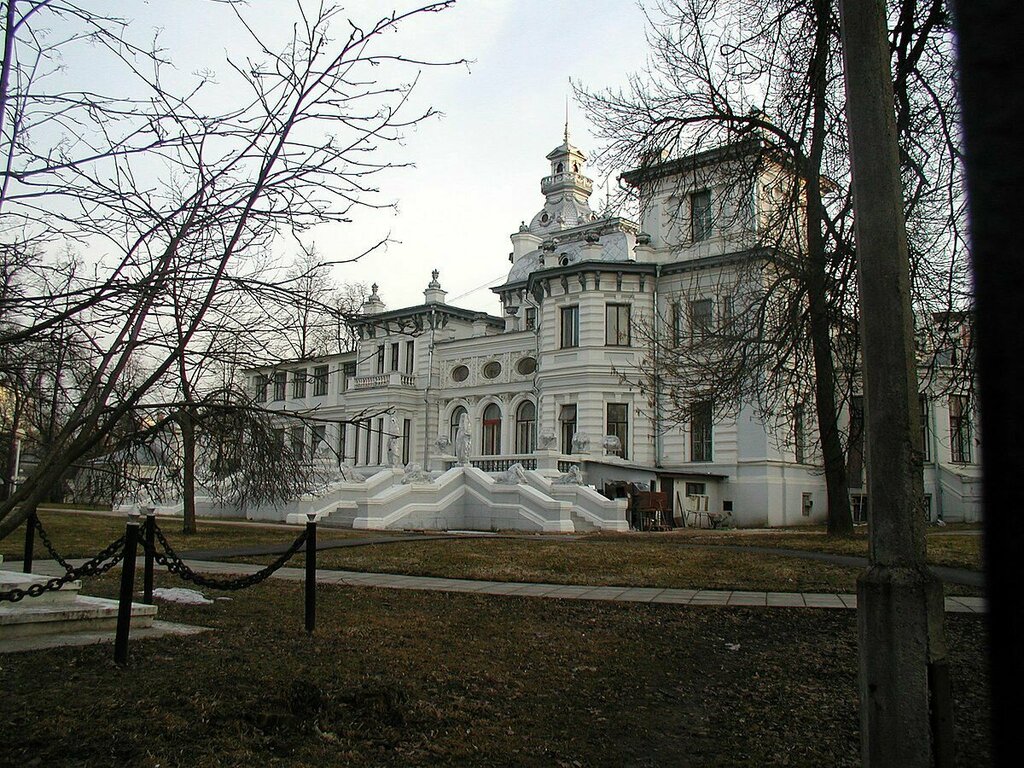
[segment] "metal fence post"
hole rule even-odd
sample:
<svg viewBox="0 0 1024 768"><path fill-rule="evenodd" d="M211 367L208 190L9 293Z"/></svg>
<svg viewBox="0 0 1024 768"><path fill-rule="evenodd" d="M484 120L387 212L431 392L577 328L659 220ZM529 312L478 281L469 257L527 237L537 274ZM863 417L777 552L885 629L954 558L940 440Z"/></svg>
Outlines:
<svg viewBox="0 0 1024 768"><path fill-rule="evenodd" d="M114 658L115 663L119 665L126 665L128 656L128 642L131 618L132 599L139 528L139 512L133 509L130 513L126 528L123 560L115 641Z"/></svg>
<svg viewBox="0 0 1024 768"><path fill-rule="evenodd" d="M149 506L144 508L146 518L144 530L145 545L143 603L149 605L153 604L153 585L155 545L155 507Z"/></svg>
<svg viewBox="0 0 1024 768"><path fill-rule="evenodd" d="M36 518L36 512L32 511L26 519L26 526L24 547L23 568L23 573L32 573L33 562L34 544Z"/></svg>
<svg viewBox="0 0 1024 768"><path fill-rule="evenodd" d="M317 546L316 533L316 513L307 513L307 526L305 576L305 626L307 633L312 634L315 628L316 598L315 594L316 580L316 550Z"/></svg>

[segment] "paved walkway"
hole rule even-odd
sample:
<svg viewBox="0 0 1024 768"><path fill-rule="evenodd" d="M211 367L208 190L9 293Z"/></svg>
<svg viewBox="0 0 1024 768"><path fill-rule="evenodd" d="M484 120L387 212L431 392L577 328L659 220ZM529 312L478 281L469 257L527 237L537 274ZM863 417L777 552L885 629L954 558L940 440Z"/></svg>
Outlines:
<svg viewBox="0 0 1024 768"><path fill-rule="evenodd" d="M326 584L384 588L474 593L478 594L627 602L662 603L695 606L782 607L854 609L857 602L855 594L793 593L747 591L678 589L605 586L601 587L542 583L502 582L328 570L317 569L317 582ZM189 568L206 573L247 574L259 571L261 566L210 561L188 560ZM983 597L945 597L946 612L967 613L984 613L986 609ZM275 573L273 577L293 581L303 581L305 569L285 567Z"/></svg>

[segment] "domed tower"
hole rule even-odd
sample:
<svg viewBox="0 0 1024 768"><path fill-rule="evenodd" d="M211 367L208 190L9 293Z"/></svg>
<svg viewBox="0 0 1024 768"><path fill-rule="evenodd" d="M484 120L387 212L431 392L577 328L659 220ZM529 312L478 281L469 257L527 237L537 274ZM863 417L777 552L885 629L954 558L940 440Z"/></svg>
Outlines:
<svg viewBox="0 0 1024 768"><path fill-rule="evenodd" d="M551 162L551 174L541 179L541 190L546 199L543 209L532 219L529 228L530 233L542 237L596 220L597 216L588 204L593 187L593 181L584 174L586 159L584 152L570 143L567 120L563 143L545 157Z"/></svg>

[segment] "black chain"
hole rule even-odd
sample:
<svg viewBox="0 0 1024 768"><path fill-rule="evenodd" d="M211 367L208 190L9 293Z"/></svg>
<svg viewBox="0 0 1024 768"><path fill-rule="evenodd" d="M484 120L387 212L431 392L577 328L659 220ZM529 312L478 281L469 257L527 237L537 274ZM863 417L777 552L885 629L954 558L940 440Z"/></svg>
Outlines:
<svg viewBox="0 0 1024 768"><path fill-rule="evenodd" d="M299 551L306 542L307 530L303 531L286 552L271 564L256 573L235 579L223 580L205 577L191 570L177 554L167 540L159 526L154 523L154 532L164 553L154 551L153 556L156 562L184 580L203 587L226 591L237 591L257 584L265 580L282 567ZM148 544L142 540L143 551L148 551Z"/></svg>
<svg viewBox="0 0 1024 768"><path fill-rule="evenodd" d="M46 532L38 515L31 516L35 528L39 535L40 539L51 556L67 571L71 571L73 567L67 560L63 558L53 545Z"/></svg>
<svg viewBox="0 0 1024 768"><path fill-rule="evenodd" d="M82 578L102 575L119 563L124 557L124 548L125 538L123 534L94 557L77 568L68 566L68 571L64 576L52 578L43 584L34 584L23 590L19 588L4 592L0 592L0 602L17 602L26 597L37 597L47 592L57 590L68 583Z"/></svg>

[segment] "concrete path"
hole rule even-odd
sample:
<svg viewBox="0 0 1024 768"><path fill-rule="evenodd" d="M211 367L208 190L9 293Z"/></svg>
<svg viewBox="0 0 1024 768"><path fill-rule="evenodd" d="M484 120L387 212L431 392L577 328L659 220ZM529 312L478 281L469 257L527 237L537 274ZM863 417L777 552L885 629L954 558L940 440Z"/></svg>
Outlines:
<svg viewBox="0 0 1024 768"><path fill-rule="evenodd" d="M317 569L317 582L325 584L400 589L462 592L479 594L628 602L661 603L695 606L789 607L812 608L855 609L856 595L821 593L790 593L747 591L675 589L605 586L601 587L538 583L502 582L328 570ZM214 574L249 574L260 570L260 566L210 561L187 560L189 567L197 571ZM967 613L985 613L984 597L945 597L946 612ZM272 577L292 581L303 581L305 569L285 567L276 572Z"/></svg>

